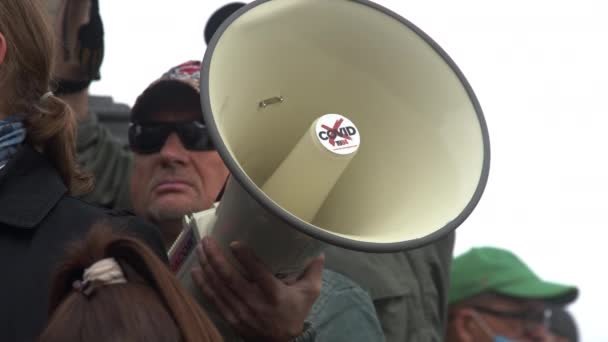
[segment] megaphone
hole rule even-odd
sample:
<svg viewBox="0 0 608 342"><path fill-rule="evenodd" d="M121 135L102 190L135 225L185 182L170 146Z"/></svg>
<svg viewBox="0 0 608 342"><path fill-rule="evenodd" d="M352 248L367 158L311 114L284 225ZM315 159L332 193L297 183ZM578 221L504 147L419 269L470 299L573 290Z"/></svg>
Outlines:
<svg viewBox="0 0 608 342"><path fill-rule="evenodd" d="M259 0L242 7L224 22L213 37L204 56L201 83L201 99L205 121L215 146L232 174L217 210L189 218L188 223L213 236L225 247L234 240L244 241L279 278L295 276L327 243L354 250L379 253L400 251L419 247L439 239L459 226L469 215L479 201L487 181L490 156L488 132L481 108L467 80L445 51L419 28L390 10L367 0ZM332 149L352 146L354 137L359 145L345 154Z"/></svg>

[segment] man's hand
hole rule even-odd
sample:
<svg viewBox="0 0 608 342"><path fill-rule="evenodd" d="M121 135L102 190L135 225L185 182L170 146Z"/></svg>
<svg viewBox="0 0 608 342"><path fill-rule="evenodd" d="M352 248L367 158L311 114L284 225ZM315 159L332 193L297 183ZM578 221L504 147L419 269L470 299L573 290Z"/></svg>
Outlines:
<svg viewBox="0 0 608 342"><path fill-rule="evenodd" d="M288 285L277 279L249 248L238 242L231 243L231 248L235 257L247 274L249 279L245 278L225 257L217 243L211 238L205 237L197 249L201 268L195 268L192 272L193 279L205 296L215 305L222 315L239 334L247 340L274 341L284 342L301 334L304 328L304 322L320 293L324 256L320 256L312 261L299 279Z"/></svg>

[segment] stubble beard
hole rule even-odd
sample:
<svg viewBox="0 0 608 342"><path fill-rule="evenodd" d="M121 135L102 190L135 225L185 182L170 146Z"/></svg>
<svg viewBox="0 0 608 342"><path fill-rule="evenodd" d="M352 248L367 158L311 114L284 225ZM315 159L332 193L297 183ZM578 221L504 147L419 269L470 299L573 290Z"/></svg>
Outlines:
<svg viewBox="0 0 608 342"><path fill-rule="evenodd" d="M202 206L205 203L190 203L187 205L179 205L177 204L167 205L156 203L147 208L147 215L150 220L159 223L166 221L182 220L185 215L205 210Z"/></svg>

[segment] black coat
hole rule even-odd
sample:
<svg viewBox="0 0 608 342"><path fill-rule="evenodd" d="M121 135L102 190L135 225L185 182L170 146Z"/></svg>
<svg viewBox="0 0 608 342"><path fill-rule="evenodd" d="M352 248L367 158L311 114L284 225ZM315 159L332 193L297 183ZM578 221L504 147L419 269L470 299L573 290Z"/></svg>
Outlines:
<svg viewBox="0 0 608 342"><path fill-rule="evenodd" d="M0 341L33 341L42 330L47 320L48 302L51 282L54 270L63 253L65 245L71 241L84 237L92 224L101 221L108 222L114 227L122 227L143 240L162 258L166 261L166 254L158 229L132 216L95 207L67 195L67 190L60 177L46 158L28 145L24 145L19 151L0 172Z"/></svg>

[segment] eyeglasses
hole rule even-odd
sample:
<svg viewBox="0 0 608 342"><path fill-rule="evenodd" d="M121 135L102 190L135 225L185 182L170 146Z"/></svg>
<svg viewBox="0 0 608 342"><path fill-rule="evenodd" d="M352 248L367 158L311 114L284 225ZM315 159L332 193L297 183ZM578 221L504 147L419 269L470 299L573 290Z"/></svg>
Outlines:
<svg viewBox="0 0 608 342"><path fill-rule="evenodd" d="M550 324L550 320L552 313L551 308L545 308L541 310L534 310L510 311L502 311L480 306L473 306L473 309L478 312L491 315L499 318L503 318L517 320L523 323L523 333L525 334L531 331L540 325L548 329Z"/></svg>
<svg viewBox="0 0 608 342"><path fill-rule="evenodd" d="M203 151L215 150L213 144L209 136L206 126L200 122L196 121L190 122L162 122L144 123L130 123L128 134L130 148L135 152L141 154L149 154L158 153L163 147L167 139L171 133L175 132L186 149L190 150Z"/></svg>
<svg viewBox="0 0 608 342"><path fill-rule="evenodd" d="M548 323L551 316L551 309L547 308L540 310L534 310L512 311L502 311L484 307L478 306L472 307L477 311L483 313L492 315L496 317L514 319L532 322L539 324L543 324Z"/></svg>

